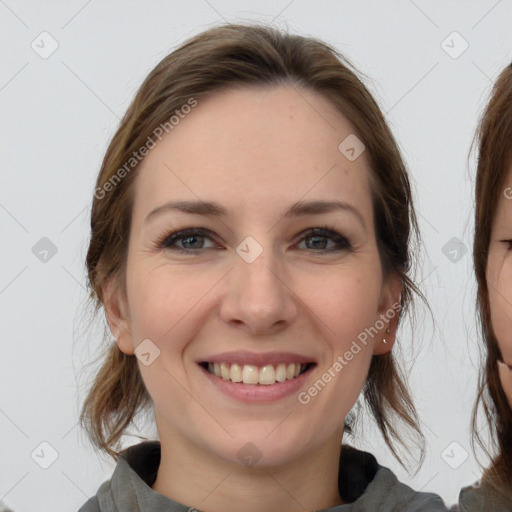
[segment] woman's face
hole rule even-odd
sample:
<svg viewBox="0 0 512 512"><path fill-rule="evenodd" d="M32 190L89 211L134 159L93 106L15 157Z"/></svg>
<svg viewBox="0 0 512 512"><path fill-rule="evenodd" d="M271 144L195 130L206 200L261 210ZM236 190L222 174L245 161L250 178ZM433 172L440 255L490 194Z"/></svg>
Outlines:
<svg viewBox="0 0 512 512"><path fill-rule="evenodd" d="M144 159L137 177L126 272L126 301L119 295L119 317L109 316L121 349L130 355L142 343L136 353L143 380L153 401L160 440L176 440L231 462L246 463L248 456L272 466L312 450L340 444L344 420L363 387L373 352L381 355L391 349L400 290L396 280L384 281L376 242L367 155L354 142L353 127L325 98L313 92L281 86L262 90L247 88L220 92L202 100ZM295 363L310 364L307 371L295 378ZM208 363L217 363L218 377L208 372ZM194 231L171 238L170 234L187 229ZM182 210L171 206L175 202L188 202ZM330 232L310 232L316 227ZM200 207L199 201L216 205Z"/></svg>
<svg viewBox="0 0 512 512"><path fill-rule="evenodd" d="M512 201L510 191L510 184L512 184L512 166L510 166L505 183L509 184L499 199L495 218L491 234L487 266L487 282L489 293L492 326L500 348L504 363L498 363L500 379L504 390L512 408Z"/></svg>

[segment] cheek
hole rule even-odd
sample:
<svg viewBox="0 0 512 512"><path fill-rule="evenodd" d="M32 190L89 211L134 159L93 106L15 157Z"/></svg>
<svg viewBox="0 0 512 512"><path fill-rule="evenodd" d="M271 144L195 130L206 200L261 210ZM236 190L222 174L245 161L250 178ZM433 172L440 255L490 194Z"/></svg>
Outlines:
<svg viewBox="0 0 512 512"><path fill-rule="evenodd" d="M316 329L330 357L326 362L328 366L342 357L343 372L343 380L347 386L349 382L357 387L361 384L359 376L366 375L364 368L369 365L369 361L373 352L373 343L382 331L381 321L376 325L379 318L378 310L379 306L381 277L376 271L354 269L349 272L331 272L327 279L327 272L324 279L317 273L314 278L305 275L297 284L296 292L307 308L309 321L316 323Z"/></svg>
<svg viewBox="0 0 512 512"><path fill-rule="evenodd" d="M178 268L170 268L168 264L163 264L147 271L141 270L134 274L128 284L131 288L130 305L131 325L135 343L145 338L151 339L164 352L178 352L186 340L192 336L194 329L199 328L197 317L202 299L215 284L217 280L207 272L182 271Z"/></svg>
<svg viewBox="0 0 512 512"><path fill-rule="evenodd" d="M512 361L512 258L509 257L495 263L490 260L488 279L489 297L491 313L491 318L493 329L498 341L503 356L510 365Z"/></svg>
<svg viewBox="0 0 512 512"><path fill-rule="evenodd" d="M200 315L204 313L202 301L218 280L207 272L199 272L185 271L175 267L171 269L167 263L152 268L147 271L140 267L127 284L131 285L130 306L131 319L130 324L135 345L148 338L156 347L149 351L159 355L147 366L138 361L139 370L145 385L157 409L168 410L172 402L172 414L185 417L190 413L189 408L194 406L194 401L188 394L183 392L183 384L186 380L186 374L183 362L184 353L190 341L199 336L204 320Z"/></svg>

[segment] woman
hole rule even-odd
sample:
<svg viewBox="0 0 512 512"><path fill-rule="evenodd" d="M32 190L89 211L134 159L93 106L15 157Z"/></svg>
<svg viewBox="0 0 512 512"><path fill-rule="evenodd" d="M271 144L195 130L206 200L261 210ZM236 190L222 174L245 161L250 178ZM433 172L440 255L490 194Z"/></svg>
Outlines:
<svg viewBox="0 0 512 512"><path fill-rule="evenodd" d="M482 405L488 422L495 451L491 464L478 484L463 489L460 495L459 506L462 511L512 511L512 292L510 284L512 277L512 64L500 74L494 87L492 95L481 120L478 133L479 147L476 186L476 199L474 261L478 287L477 301L482 332L486 347L486 363L480 377L478 398L473 417L473 430L475 439L485 448L477 428L477 408Z"/></svg>
<svg viewBox="0 0 512 512"><path fill-rule="evenodd" d="M343 432L351 427L346 420L361 391L389 447L397 456L397 445L410 448L399 435L400 424L410 428L421 446L422 439L412 401L391 354L400 315L410 304L415 287L407 275L410 266L409 239L417 231L406 170L394 140L375 101L341 56L318 40L283 34L265 26L224 25L197 35L161 61L143 83L107 150L97 182L91 222L92 234L87 259L90 284L98 309L103 306L115 339L83 407L82 420L96 445L119 460L113 476L81 510L257 510L446 510L440 497L416 492L401 483L370 454L342 445ZM146 441L118 453L115 448L137 411L152 407L160 441Z"/></svg>

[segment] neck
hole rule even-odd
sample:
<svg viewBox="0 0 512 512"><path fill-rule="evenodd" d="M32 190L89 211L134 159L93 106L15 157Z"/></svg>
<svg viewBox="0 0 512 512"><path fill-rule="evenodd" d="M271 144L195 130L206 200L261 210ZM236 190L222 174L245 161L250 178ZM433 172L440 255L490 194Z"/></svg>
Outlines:
<svg viewBox="0 0 512 512"><path fill-rule="evenodd" d="M339 495L338 486L339 459L341 448L341 437L338 433L321 446L312 451L305 452L281 465L245 467L239 463L227 461L210 452L206 452L186 438L180 437L177 432L168 433L159 428L161 447L161 460L153 490L175 501L194 508L216 512L239 512L241 507L247 512L266 512L270 510L278 510L282 512L303 512L307 510L318 510L330 508L344 503Z"/></svg>

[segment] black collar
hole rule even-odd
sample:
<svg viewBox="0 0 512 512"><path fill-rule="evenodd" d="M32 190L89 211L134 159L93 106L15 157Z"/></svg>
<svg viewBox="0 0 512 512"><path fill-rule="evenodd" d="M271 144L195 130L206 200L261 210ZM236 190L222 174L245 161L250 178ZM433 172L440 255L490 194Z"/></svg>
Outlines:
<svg viewBox="0 0 512 512"><path fill-rule="evenodd" d="M358 450L348 445L343 445L341 450L338 477L338 487L340 496L346 503L352 503L360 497L374 478L379 468L377 461L370 453ZM150 488L156 480L161 458L161 446L159 441L145 441L121 451L120 457L124 458L132 468Z"/></svg>

